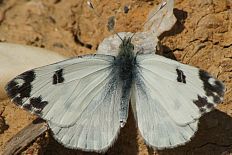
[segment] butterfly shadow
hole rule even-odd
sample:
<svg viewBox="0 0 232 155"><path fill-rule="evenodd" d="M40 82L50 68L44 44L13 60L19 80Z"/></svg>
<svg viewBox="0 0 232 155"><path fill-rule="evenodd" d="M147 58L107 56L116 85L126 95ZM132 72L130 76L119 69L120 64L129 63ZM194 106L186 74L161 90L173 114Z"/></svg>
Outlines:
<svg viewBox="0 0 232 155"><path fill-rule="evenodd" d="M185 154L198 155L202 154L207 155L216 155L229 154L229 152L232 152L232 118L228 115L218 110L214 110L200 118L198 127L199 127L198 131L195 134L190 142L186 143L186 144L175 148L162 150L163 151L155 151L155 150L151 148L147 149L149 150L149 155L153 155L158 153L160 155L180 155Z"/></svg>
<svg viewBox="0 0 232 155"><path fill-rule="evenodd" d="M165 37L169 36L173 36L182 32L185 28L184 23L185 23L185 19L186 19L188 15L186 11L180 10L176 8L174 8L173 11L173 13L177 20L173 27L172 26L171 30L164 32L158 37L160 41L161 40Z"/></svg>
<svg viewBox="0 0 232 155"><path fill-rule="evenodd" d="M163 56L170 59L178 61L177 60L177 59L174 54L173 52L168 46L159 44L159 50L157 50L156 54Z"/></svg>

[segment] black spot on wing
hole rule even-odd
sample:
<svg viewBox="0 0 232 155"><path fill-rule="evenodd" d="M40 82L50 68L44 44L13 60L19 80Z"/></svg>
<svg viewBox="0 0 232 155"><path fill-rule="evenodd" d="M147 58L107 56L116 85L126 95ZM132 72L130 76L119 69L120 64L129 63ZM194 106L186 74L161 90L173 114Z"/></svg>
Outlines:
<svg viewBox="0 0 232 155"><path fill-rule="evenodd" d="M30 111L32 110L32 105L30 104L23 104L23 108Z"/></svg>
<svg viewBox="0 0 232 155"><path fill-rule="evenodd" d="M201 113L205 113L206 111L206 109L202 107L200 108L199 109Z"/></svg>
<svg viewBox="0 0 232 155"><path fill-rule="evenodd" d="M55 72L53 76L53 84L56 84L64 82L63 73L63 69L62 69L55 71Z"/></svg>
<svg viewBox="0 0 232 155"><path fill-rule="evenodd" d="M202 107L203 107L208 104L207 98L206 97L202 97L198 95L198 99L196 100L194 100L195 106L196 104L199 108Z"/></svg>
<svg viewBox="0 0 232 155"><path fill-rule="evenodd" d="M204 89L207 96L212 96L215 103L217 103L221 102L221 98L223 97L225 92L225 88L222 82L213 77L209 74L206 72L202 70L199 71L199 76L200 78L203 82L203 89ZM209 82L211 78L212 80L213 78L214 82L213 84Z"/></svg>
<svg viewBox="0 0 232 155"><path fill-rule="evenodd" d="M210 110L214 108L214 105L211 103L209 103L206 97L202 97L198 95L198 99L193 101L193 103L201 110L199 111L203 113L206 112L206 109L210 109Z"/></svg>
<svg viewBox="0 0 232 155"><path fill-rule="evenodd" d="M30 99L30 104L35 111L36 113L40 113L43 109L48 103L47 101L42 101L42 97L41 96L39 97L34 97Z"/></svg>
<svg viewBox="0 0 232 155"><path fill-rule="evenodd" d="M177 81L182 83L186 83L186 76L185 76L183 71L179 69L176 69L177 75Z"/></svg>
<svg viewBox="0 0 232 155"><path fill-rule="evenodd" d="M9 82L6 88L6 90L10 98L11 96L11 98L14 97L15 97L18 92L19 87L18 87L16 82L13 80Z"/></svg>
<svg viewBox="0 0 232 155"><path fill-rule="evenodd" d="M27 71L23 73L20 75L19 75L21 78L22 79L26 82L24 83L31 83L35 78L35 74L33 70L29 70L31 71Z"/></svg>
<svg viewBox="0 0 232 155"><path fill-rule="evenodd" d="M14 101L16 105L20 105L20 107L23 103L22 102L22 97L18 96L17 96L13 98L13 103Z"/></svg>
<svg viewBox="0 0 232 155"><path fill-rule="evenodd" d="M215 106L211 103L209 103L205 106L209 109L213 109L214 107Z"/></svg>
<svg viewBox="0 0 232 155"><path fill-rule="evenodd" d="M22 105L22 98L26 98L30 97L30 95L32 88L31 82L35 79L35 74L33 70L32 70L25 72L15 78L7 84L6 89L8 96L12 98L14 102L15 102L20 105ZM16 82L19 81L19 80L24 81L20 83Z"/></svg>

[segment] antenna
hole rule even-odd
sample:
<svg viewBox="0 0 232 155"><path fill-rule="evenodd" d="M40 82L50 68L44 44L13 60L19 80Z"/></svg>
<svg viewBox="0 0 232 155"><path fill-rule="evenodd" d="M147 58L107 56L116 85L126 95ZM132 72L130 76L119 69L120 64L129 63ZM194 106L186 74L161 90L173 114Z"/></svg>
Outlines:
<svg viewBox="0 0 232 155"><path fill-rule="evenodd" d="M150 17L142 24L143 26L153 18L165 5L166 7L167 2L165 1L163 1L160 6L151 17ZM135 33L131 36L131 40L133 38L136 33Z"/></svg>
<svg viewBox="0 0 232 155"><path fill-rule="evenodd" d="M96 16L97 14L98 18L102 18L101 17L95 10L95 8L92 2L90 1L92 0L88 0L87 3L87 4L94 12ZM115 34L119 37L122 42L123 40L119 35L117 32L115 32L114 28L110 29L112 30L114 34ZM108 22L108 26L111 27L111 26Z"/></svg>
<svg viewBox="0 0 232 155"><path fill-rule="evenodd" d="M155 13L150 17L148 17L150 18L146 20L143 24L143 26L153 18L165 5L166 7L167 2L165 1L163 2L162 3Z"/></svg>

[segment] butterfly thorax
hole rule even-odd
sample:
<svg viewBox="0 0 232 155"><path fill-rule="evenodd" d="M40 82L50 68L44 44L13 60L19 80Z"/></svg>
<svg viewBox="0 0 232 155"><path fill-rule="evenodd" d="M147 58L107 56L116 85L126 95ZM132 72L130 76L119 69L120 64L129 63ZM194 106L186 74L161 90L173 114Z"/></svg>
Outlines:
<svg viewBox="0 0 232 155"><path fill-rule="evenodd" d="M126 80L132 81L132 74L134 66L134 50L134 46L131 42L131 38L124 38L121 44L120 45L119 49L120 49L118 56L116 57L115 64L118 67L119 71L119 75L121 79L121 80L125 81Z"/></svg>

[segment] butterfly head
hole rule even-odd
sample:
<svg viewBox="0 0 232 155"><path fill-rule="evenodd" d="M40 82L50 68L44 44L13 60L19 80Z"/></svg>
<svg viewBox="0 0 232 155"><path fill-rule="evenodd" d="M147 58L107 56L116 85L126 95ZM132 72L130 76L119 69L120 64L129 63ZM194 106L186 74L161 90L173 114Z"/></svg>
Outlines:
<svg viewBox="0 0 232 155"><path fill-rule="evenodd" d="M125 37L122 41L121 45L120 43L119 51L120 49L118 57L119 56L130 56L128 57L134 56L134 51L133 53L134 49L134 46L131 41L131 37L127 38Z"/></svg>

